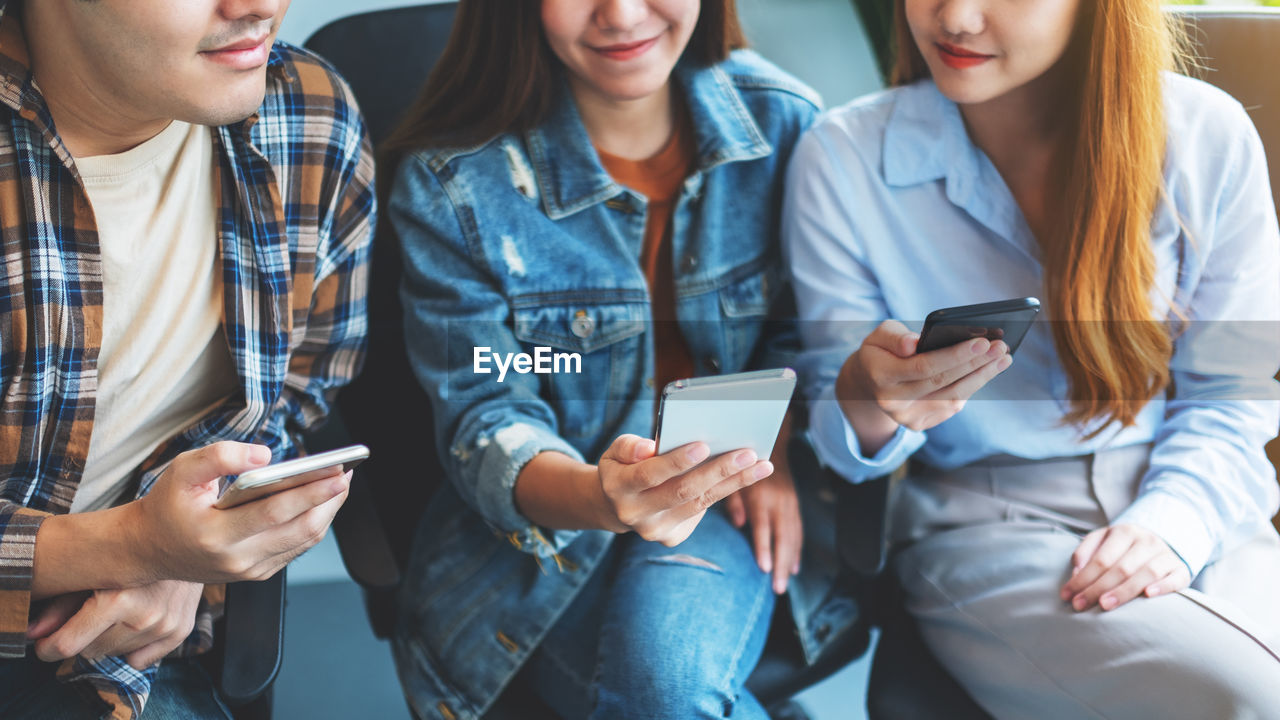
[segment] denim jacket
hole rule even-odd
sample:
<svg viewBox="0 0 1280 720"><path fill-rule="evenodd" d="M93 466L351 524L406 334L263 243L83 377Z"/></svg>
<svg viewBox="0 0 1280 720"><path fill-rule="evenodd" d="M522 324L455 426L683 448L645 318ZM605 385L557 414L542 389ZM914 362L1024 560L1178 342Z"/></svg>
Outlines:
<svg viewBox="0 0 1280 720"><path fill-rule="evenodd" d="M419 718L475 718L486 710L574 597L611 544L612 532L549 530L532 524L515 506L513 489L518 472L537 454L550 450L592 463L623 432L652 437L655 390L648 284L639 263L648 199L616 183L602 167L563 80L551 112L540 125L526 132L506 134L474 147L424 149L402 160L390 199L390 218L404 250L406 342L417 377L432 398L438 449L449 481L434 497L417 531L410 570L404 582L394 647L407 695ZM794 323L765 321L792 311L781 263L779 236L783 176L794 143L816 117L819 101L811 90L749 51L707 69L678 65L675 76L697 140L694 169L680 191L671 220L677 319L700 375L787 364L794 349ZM499 359L528 353L524 373L516 363L502 373Z"/></svg>

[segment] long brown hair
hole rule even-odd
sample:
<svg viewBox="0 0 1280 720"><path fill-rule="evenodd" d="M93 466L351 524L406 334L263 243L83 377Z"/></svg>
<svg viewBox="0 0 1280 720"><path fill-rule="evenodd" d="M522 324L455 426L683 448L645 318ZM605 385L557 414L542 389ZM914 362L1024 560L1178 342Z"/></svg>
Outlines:
<svg viewBox="0 0 1280 720"><path fill-rule="evenodd" d="M384 158L393 162L396 155L423 147L444 144L463 146L482 143L506 132L526 130L537 125L546 115L555 96L554 73L560 65L543 36L539 0L460 0L447 46L428 78L425 87L400 124L383 145ZM702 0L699 16L683 58L705 66L724 60L731 50L747 46L738 18L735 0Z"/></svg>
<svg viewBox="0 0 1280 720"><path fill-rule="evenodd" d="M1151 245L1151 223L1158 202L1164 196L1163 168L1166 140L1162 72L1179 67L1184 55L1181 26L1161 11L1158 0L1084 0L1065 62L1073 63L1075 87L1067 94L1076 110L1075 132L1058 157L1064 192L1057 194L1052 236L1040 239L1045 252L1046 288L1056 349L1070 383L1068 422L1083 426L1097 423L1087 437L1095 436L1113 422L1131 426L1142 408L1168 385L1172 342L1169 326L1154 318L1150 294L1155 281L1155 260ZM896 62L892 75L893 84L905 84L928 76L928 68L906 25L904 0L897 0L895 11Z"/></svg>

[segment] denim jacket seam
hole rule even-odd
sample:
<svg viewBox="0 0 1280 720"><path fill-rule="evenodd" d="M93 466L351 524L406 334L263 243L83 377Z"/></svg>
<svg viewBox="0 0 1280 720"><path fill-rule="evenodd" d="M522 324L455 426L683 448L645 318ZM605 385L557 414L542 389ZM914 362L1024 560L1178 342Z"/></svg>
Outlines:
<svg viewBox="0 0 1280 720"><path fill-rule="evenodd" d="M731 72L730 79L739 90L754 91L764 91L784 93L804 101L817 111L823 111L823 104L817 95L802 86L761 76Z"/></svg>

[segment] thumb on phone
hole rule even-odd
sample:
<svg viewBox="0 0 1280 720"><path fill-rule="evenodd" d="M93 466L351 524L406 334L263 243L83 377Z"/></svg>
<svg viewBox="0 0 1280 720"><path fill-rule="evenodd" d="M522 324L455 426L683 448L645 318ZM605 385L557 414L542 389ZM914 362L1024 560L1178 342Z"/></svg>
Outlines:
<svg viewBox="0 0 1280 720"><path fill-rule="evenodd" d="M920 337L919 333L907 332L898 337L898 346L896 349L896 353L899 357L904 358L910 357L916 353Z"/></svg>
<svg viewBox="0 0 1280 720"><path fill-rule="evenodd" d="M205 484L227 475L237 475L252 469L267 465L271 460L271 451L267 446L229 441L221 441L204 447L190 453L188 457L179 456L170 470L183 483L194 486Z"/></svg>

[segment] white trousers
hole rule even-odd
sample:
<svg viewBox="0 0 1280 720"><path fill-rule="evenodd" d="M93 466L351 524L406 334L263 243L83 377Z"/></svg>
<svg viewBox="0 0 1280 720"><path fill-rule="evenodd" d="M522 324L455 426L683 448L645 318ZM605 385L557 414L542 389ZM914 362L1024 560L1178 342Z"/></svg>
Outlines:
<svg viewBox="0 0 1280 720"><path fill-rule="evenodd" d="M1133 500L1151 448L1139 445L1077 458L1035 462L1001 457L949 472L917 468L895 490L891 531L899 552L893 562L927 646L982 707L997 718L1134 718L1173 719L1280 718L1280 537L1272 528L1208 566L1185 591L1151 599L1141 597L1107 613L1095 608L1078 614L1057 595L1070 574L1070 558L1084 534L1115 518Z"/></svg>

